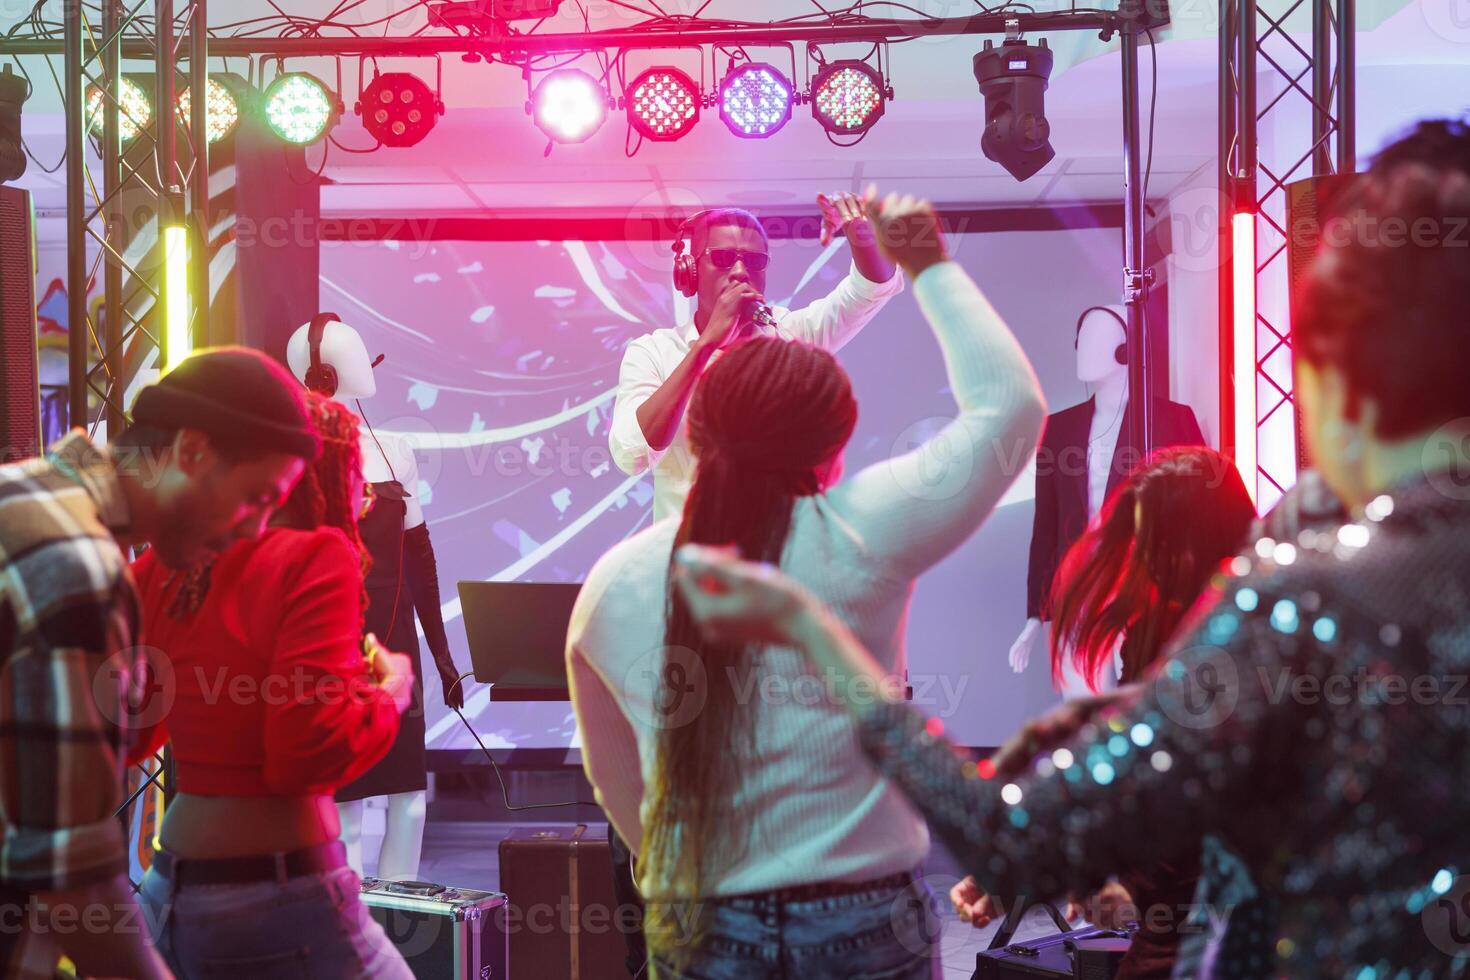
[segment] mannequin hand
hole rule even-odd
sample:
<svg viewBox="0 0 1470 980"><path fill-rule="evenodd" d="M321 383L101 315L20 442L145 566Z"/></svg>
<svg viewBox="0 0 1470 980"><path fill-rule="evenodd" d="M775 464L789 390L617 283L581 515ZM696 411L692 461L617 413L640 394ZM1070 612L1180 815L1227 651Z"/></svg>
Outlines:
<svg viewBox="0 0 1470 980"><path fill-rule="evenodd" d="M436 659L436 663L440 676L444 694L444 702L447 707L457 710L463 708L464 702L464 683L458 681L459 675L455 666L452 662L441 662Z"/></svg>
<svg viewBox="0 0 1470 980"><path fill-rule="evenodd" d="M970 875L958 883L950 890L950 899L960 918L976 928L982 928L1003 915L998 903L992 896L980 889L974 878Z"/></svg>
<svg viewBox="0 0 1470 980"><path fill-rule="evenodd" d="M684 545L676 552L674 568L675 579L692 616L710 639L725 642L759 642L795 645L800 625L815 601L806 590L770 565L742 561L733 548Z"/></svg>
<svg viewBox="0 0 1470 980"><path fill-rule="evenodd" d="M822 213L823 223L819 242L825 247L839 234L845 234L852 243L860 247L871 247L875 242L874 231L867 213L872 188L862 196L848 192L839 192L833 195L819 194L816 201Z"/></svg>
<svg viewBox="0 0 1470 980"><path fill-rule="evenodd" d="M1142 692L1142 685L1129 685L1103 695L1069 700L1044 715L1029 721L998 750L991 760L995 767L997 776L1014 776L1026 768L1035 756L1059 747L1074 737L1087 724L1125 708Z"/></svg>
<svg viewBox="0 0 1470 980"><path fill-rule="evenodd" d="M1041 630L1041 622L1034 618L1028 618L1020 634L1011 647L1009 653L1009 664L1014 673L1022 673L1028 665L1035 642Z"/></svg>
<svg viewBox="0 0 1470 980"><path fill-rule="evenodd" d="M750 323L754 305L764 301L762 294L745 280L732 280L727 284L716 302L705 329L696 342L698 346L714 351L727 347L742 335L744 327Z"/></svg>
<svg viewBox="0 0 1470 980"><path fill-rule="evenodd" d="M882 255L901 267L913 279L930 266L948 260L948 254L936 212L929 201L908 195L891 194L881 202L869 201L868 211Z"/></svg>

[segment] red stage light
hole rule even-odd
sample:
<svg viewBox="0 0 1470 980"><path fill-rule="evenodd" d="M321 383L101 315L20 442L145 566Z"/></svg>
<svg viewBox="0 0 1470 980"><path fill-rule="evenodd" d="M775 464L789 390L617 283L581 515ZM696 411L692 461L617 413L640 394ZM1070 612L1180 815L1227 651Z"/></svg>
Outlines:
<svg viewBox="0 0 1470 980"><path fill-rule="evenodd" d="M698 121L702 97L698 85L684 72L668 67L656 67L641 73L626 90L625 101L630 125L645 138L656 141L673 141L687 134Z"/></svg>
<svg viewBox="0 0 1470 980"><path fill-rule="evenodd" d="M433 129L444 109L443 103L424 81L408 72L377 73L363 91L355 110L362 118L365 129L384 146L407 147L417 144Z"/></svg>

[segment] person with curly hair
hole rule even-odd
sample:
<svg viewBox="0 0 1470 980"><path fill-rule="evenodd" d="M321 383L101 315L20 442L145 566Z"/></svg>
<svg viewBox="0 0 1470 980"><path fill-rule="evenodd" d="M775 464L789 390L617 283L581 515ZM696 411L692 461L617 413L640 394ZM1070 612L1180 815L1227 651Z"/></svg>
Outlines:
<svg viewBox="0 0 1470 980"><path fill-rule="evenodd" d="M261 975L297 964L325 975L407 979L409 968L358 899L359 878L346 863L332 792L377 762L392 742L413 679L408 659L362 637L364 557L356 526L364 501L356 416L332 401L309 394L309 411L323 449L259 539L239 542L188 573L171 572L146 553L135 565L150 640L175 694L151 741L171 740L179 790L165 813L158 850L143 883L142 898L156 945L179 977Z"/></svg>

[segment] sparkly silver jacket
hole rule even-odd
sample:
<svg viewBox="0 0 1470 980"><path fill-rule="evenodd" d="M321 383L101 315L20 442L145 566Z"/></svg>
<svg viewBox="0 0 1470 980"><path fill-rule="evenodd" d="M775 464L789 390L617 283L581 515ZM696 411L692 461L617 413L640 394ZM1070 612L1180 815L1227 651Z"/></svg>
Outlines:
<svg viewBox="0 0 1470 980"><path fill-rule="evenodd" d="M926 817L931 827L984 888L1001 897L1090 893L1111 873L1179 855L1213 834L1238 856L1264 897L1233 918L1210 977L1349 977L1355 980L1462 976L1470 969L1470 527L1470 484L1445 471L1375 500L1363 521L1325 530L1307 528L1292 541L1263 540L1219 575L1158 674L1132 709L1082 732L1067 748L1036 760L1025 776L1003 786L949 751L907 704L867 710L859 728L864 749ZM1228 909L1144 910L1142 914L1224 916Z"/></svg>

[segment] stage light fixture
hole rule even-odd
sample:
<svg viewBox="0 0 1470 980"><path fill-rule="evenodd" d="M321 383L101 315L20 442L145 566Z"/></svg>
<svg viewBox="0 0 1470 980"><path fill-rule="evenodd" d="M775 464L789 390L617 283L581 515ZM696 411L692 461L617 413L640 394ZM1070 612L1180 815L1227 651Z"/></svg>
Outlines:
<svg viewBox="0 0 1470 980"><path fill-rule="evenodd" d="M1018 39L1011 39L996 48L990 40L973 58L973 72L985 101L986 125L980 144L984 155L999 164L1017 180L1024 181L1036 173L1056 155L1049 141L1049 124L1045 117L1044 97L1053 63L1053 55L1044 38L1035 46Z"/></svg>
<svg viewBox="0 0 1470 980"><path fill-rule="evenodd" d="M362 117L364 128L383 145L391 147L406 147L416 145L433 129L444 110L444 104L425 82L413 74L404 72L375 73L372 80L363 91L354 111Z"/></svg>
<svg viewBox="0 0 1470 980"><path fill-rule="evenodd" d="M609 104L606 91L593 77L578 69L559 69L549 73L536 87L527 106L538 128L554 141L562 143L580 143L590 138L605 121Z"/></svg>
<svg viewBox="0 0 1470 980"><path fill-rule="evenodd" d="M278 75L265 90L263 99L266 121L272 131L284 141L297 145L310 145L324 138L339 119L342 109L339 99L320 80L306 73L295 72Z"/></svg>
<svg viewBox="0 0 1470 980"><path fill-rule="evenodd" d="M118 96L119 115L118 120L119 135L122 141L130 141L140 135L151 124L152 110L151 98L138 83L127 77L119 79ZM86 106L89 130L93 135L101 136L104 126L106 91L102 86L94 84L87 87Z"/></svg>
<svg viewBox="0 0 1470 980"><path fill-rule="evenodd" d="M218 79L211 77L208 81L206 111L206 141L212 145L231 135L238 124L241 108L236 92ZM181 88L176 99L176 111L179 123L188 130L192 121L192 86Z"/></svg>
<svg viewBox="0 0 1470 980"><path fill-rule="evenodd" d="M673 67L655 67L645 71L635 78L624 94L629 124L646 139L657 141L674 141L687 134L698 121L703 97L699 87L689 75Z"/></svg>
<svg viewBox="0 0 1470 980"><path fill-rule="evenodd" d="M791 117L795 89L787 77L770 64L750 62L731 69L721 82L719 89L719 115L733 134L742 138L767 138L782 128Z"/></svg>
<svg viewBox="0 0 1470 980"><path fill-rule="evenodd" d="M852 135L866 133L885 112L887 87L878 71L862 61L846 60L829 63L818 71L813 81L811 99L813 116L826 131L837 135Z"/></svg>

